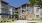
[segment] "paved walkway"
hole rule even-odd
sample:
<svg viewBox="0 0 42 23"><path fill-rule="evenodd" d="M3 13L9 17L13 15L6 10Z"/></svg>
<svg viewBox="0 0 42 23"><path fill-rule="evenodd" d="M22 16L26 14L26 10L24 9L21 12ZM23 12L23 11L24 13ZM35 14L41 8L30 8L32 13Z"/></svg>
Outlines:
<svg viewBox="0 0 42 23"><path fill-rule="evenodd" d="M37 21L30 21L22 20L18 20L14 22L11 23L24 23L31 22L35 22L40 23Z"/></svg>
<svg viewBox="0 0 42 23"><path fill-rule="evenodd" d="M12 23L27 23L26 20L18 20L14 22Z"/></svg>

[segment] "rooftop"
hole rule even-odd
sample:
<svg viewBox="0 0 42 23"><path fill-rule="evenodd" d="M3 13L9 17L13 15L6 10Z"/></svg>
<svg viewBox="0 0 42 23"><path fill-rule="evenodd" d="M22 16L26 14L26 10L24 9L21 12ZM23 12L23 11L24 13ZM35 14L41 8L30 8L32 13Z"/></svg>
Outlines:
<svg viewBox="0 0 42 23"><path fill-rule="evenodd" d="M8 3L4 1L0 1L3 2L1 3L8 4Z"/></svg>
<svg viewBox="0 0 42 23"><path fill-rule="evenodd" d="M23 4L22 7L27 5L28 6L30 5L26 3L27 4Z"/></svg>

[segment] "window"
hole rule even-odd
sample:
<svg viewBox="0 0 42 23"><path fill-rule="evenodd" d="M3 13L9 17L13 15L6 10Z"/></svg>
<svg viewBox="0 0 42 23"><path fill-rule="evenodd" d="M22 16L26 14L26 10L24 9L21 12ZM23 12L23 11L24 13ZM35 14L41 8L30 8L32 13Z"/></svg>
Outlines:
<svg viewBox="0 0 42 23"><path fill-rule="evenodd" d="M21 19L21 16L20 17Z"/></svg>
<svg viewBox="0 0 42 23"><path fill-rule="evenodd" d="M39 15L36 15L36 18L39 18Z"/></svg>
<svg viewBox="0 0 42 23"><path fill-rule="evenodd" d="M11 11L9 11L9 14L11 14Z"/></svg>
<svg viewBox="0 0 42 23"><path fill-rule="evenodd" d="M2 13L5 13L4 9L3 11L2 9Z"/></svg>
<svg viewBox="0 0 42 23"><path fill-rule="evenodd" d="M2 15L1 18L5 20L6 19L8 19L8 16L6 15Z"/></svg>
<svg viewBox="0 0 42 23"><path fill-rule="evenodd" d="M39 19L42 20L42 17Z"/></svg>
<svg viewBox="0 0 42 23"><path fill-rule="evenodd" d="M39 12L39 8L38 9L37 7L36 12Z"/></svg>
<svg viewBox="0 0 42 23"><path fill-rule="evenodd" d="M42 16L42 13L41 14Z"/></svg>
<svg viewBox="0 0 42 23"><path fill-rule="evenodd" d="M30 15L32 13L32 9L30 9L29 11Z"/></svg>
<svg viewBox="0 0 42 23"><path fill-rule="evenodd" d="M23 9L22 11L23 15L25 12Z"/></svg>

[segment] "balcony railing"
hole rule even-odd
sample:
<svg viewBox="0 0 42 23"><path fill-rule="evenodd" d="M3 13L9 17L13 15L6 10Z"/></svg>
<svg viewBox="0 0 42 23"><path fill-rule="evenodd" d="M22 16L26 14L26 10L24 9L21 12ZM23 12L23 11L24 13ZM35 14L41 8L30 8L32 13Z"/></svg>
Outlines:
<svg viewBox="0 0 42 23"><path fill-rule="evenodd" d="M11 13L9 12L1 12L0 15L9 15Z"/></svg>
<svg viewBox="0 0 42 23"><path fill-rule="evenodd" d="M6 4L2 4L1 7L3 8L7 8L7 5Z"/></svg>
<svg viewBox="0 0 42 23"><path fill-rule="evenodd" d="M10 5L2 4L1 7L4 8L11 8L11 6Z"/></svg>

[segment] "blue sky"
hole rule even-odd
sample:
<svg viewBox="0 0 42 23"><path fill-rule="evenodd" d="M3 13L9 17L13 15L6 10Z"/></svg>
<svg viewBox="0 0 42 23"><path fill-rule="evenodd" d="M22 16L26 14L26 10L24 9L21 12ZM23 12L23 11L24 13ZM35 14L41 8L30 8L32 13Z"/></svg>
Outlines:
<svg viewBox="0 0 42 23"><path fill-rule="evenodd" d="M16 7L18 7L25 3L29 3L29 0L3 0L9 3L9 5Z"/></svg>

